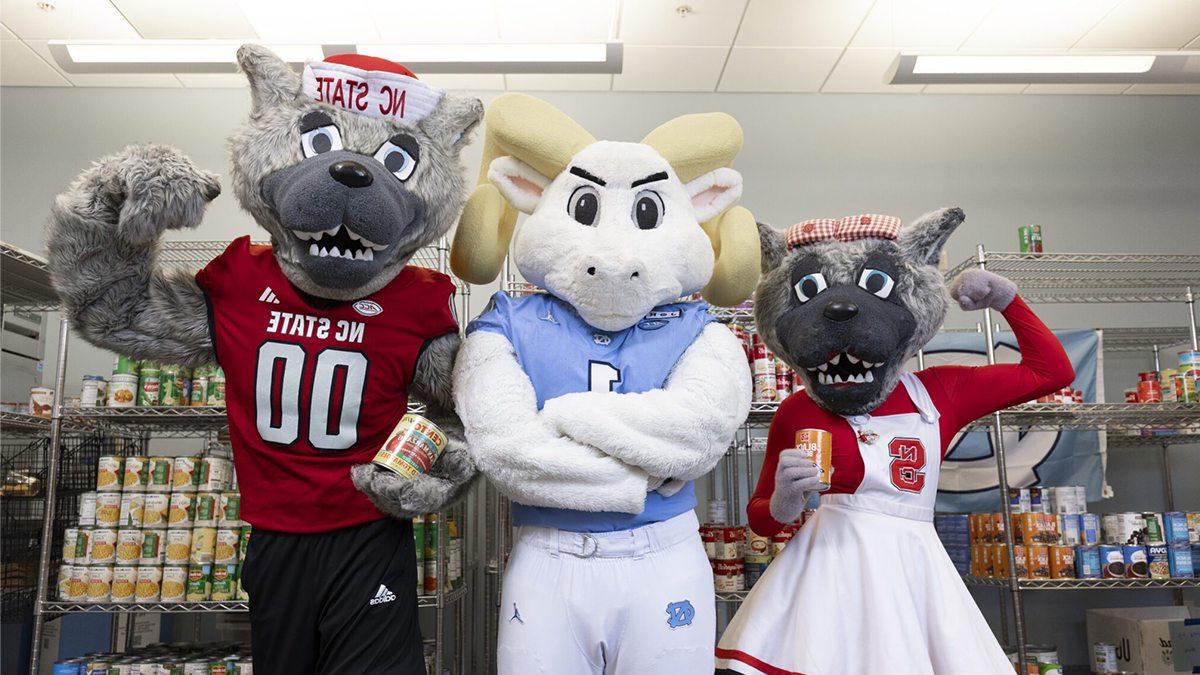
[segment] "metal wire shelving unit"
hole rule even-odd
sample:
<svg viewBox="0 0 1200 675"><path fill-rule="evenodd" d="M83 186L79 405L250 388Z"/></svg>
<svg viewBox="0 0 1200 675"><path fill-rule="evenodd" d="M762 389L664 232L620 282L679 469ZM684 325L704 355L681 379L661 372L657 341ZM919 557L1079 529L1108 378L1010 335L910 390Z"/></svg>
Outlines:
<svg viewBox="0 0 1200 675"><path fill-rule="evenodd" d="M228 433L224 407L197 407L67 408L63 403L70 326L65 317L60 320L52 419L48 420L20 413L0 413L0 428L7 437L12 431L44 436L51 457L46 474L44 503L49 505L41 515L40 553L37 588L30 591L34 620L30 674L37 675L44 621L51 617L77 613L103 613L127 617L140 612L176 614L248 613L248 602L199 602L132 604L59 602L51 598L53 565L61 546L64 514L74 514L75 503L57 499L57 493L65 488L72 498L83 488L75 485L80 479L78 468L62 467L61 440L68 435L82 435L94 447L113 437L142 448L151 437L205 439L211 443ZM462 584L449 589L447 515L458 514L457 523L464 523L465 508L461 504L438 514L437 592L418 595L418 607L434 609L435 668L440 674L446 666L443 651L449 609L454 607L455 641L453 674L466 672L463 667L465 602L470 596L468 560L464 558ZM4 269L4 310L58 311L62 307L50 284L45 261L6 244L0 244ZM228 241L175 241L162 244L158 260L164 268L194 271L227 248ZM418 251L409 263L437 270L448 270L448 247L444 240ZM470 308L470 286L456 279L459 316L467 316ZM96 449L82 476L94 482ZM14 278L27 279L28 283L9 285ZM414 404L411 409L420 412L422 407Z"/></svg>
<svg viewBox="0 0 1200 675"><path fill-rule="evenodd" d="M1078 590L1101 589L1182 589L1200 588L1200 579L1169 578L1165 579L1144 578L1134 579L1101 579L1019 579L1017 585L1022 591L1035 590ZM1010 584L1008 580L1003 578L996 578L965 576L963 581L969 585L997 587L1003 589L1008 588Z"/></svg>

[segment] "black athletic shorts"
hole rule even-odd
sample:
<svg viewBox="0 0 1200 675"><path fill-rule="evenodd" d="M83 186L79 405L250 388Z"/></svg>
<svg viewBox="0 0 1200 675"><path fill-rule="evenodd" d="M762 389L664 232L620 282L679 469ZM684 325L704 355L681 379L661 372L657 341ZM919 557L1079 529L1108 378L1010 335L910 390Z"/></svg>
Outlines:
<svg viewBox="0 0 1200 675"><path fill-rule="evenodd" d="M411 521L389 518L325 533L295 534L253 529L241 579L250 597L252 656L258 675L287 675L361 673L425 675L425 669L417 612L415 554Z"/></svg>

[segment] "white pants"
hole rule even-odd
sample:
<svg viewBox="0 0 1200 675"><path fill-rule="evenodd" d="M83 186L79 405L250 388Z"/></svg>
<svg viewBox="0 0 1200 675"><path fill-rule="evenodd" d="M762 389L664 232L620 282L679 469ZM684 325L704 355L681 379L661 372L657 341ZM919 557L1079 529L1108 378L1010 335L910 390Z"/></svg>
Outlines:
<svg viewBox="0 0 1200 675"><path fill-rule="evenodd" d="M657 675L711 673L714 667L715 603L711 568L698 535L698 520L691 510L669 520L626 531L599 533L577 533L541 527L520 527L503 583L498 642L498 675L569 674L640 675L650 673Z"/></svg>

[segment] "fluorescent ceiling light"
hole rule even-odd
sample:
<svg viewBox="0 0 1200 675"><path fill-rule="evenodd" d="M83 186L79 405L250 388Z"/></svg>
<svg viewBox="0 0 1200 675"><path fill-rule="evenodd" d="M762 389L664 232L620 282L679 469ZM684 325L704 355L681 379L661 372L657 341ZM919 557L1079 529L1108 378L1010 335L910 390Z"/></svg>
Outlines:
<svg viewBox="0 0 1200 675"><path fill-rule="evenodd" d="M236 54L243 41L185 40L140 40L131 42L99 41L91 42L51 41L48 46L58 65L67 73L216 73L236 71ZM284 44L265 45L290 64L322 59L325 54L321 45Z"/></svg>
<svg viewBox="0 0 1200 675"><path fill-rule="evenodd" d="M622 44L618 42L601 43L497 43L473 44L357 44L357 52L386 58L402 63L417 73L620 73L622 64Z"/></svg>
<svg viewBox="0 0 1200 675"><path fill-rule="evenodd" d="M970 53L899 53L883 81L892 84L994 84L1017 83L1187 83L1200 82L1200 52L1177 51L1173 52L1081 52L984 54Z"/></svg>

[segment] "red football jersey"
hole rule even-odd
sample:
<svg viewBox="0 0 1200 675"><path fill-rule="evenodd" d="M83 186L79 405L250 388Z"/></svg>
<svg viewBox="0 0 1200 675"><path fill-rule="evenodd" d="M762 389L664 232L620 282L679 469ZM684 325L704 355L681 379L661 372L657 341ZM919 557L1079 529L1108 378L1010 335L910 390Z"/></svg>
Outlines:
<svg viewBox="0 0 1200 675"><path fill-rule="evenodd" d="M242 495L242 517L257 528L296 533L328 531L385 517L351 482L350 467L369 462L407 408L407 394L418 357L427 341L458 330L453 310L454 284L445 274L408 265L384 288L357 301L327 302L302 295L287 279L268 246L251 244L249 237L240 237L195 276L210 302L210 324L218 361L225 373L227 410L233 454Z"/></svg>

